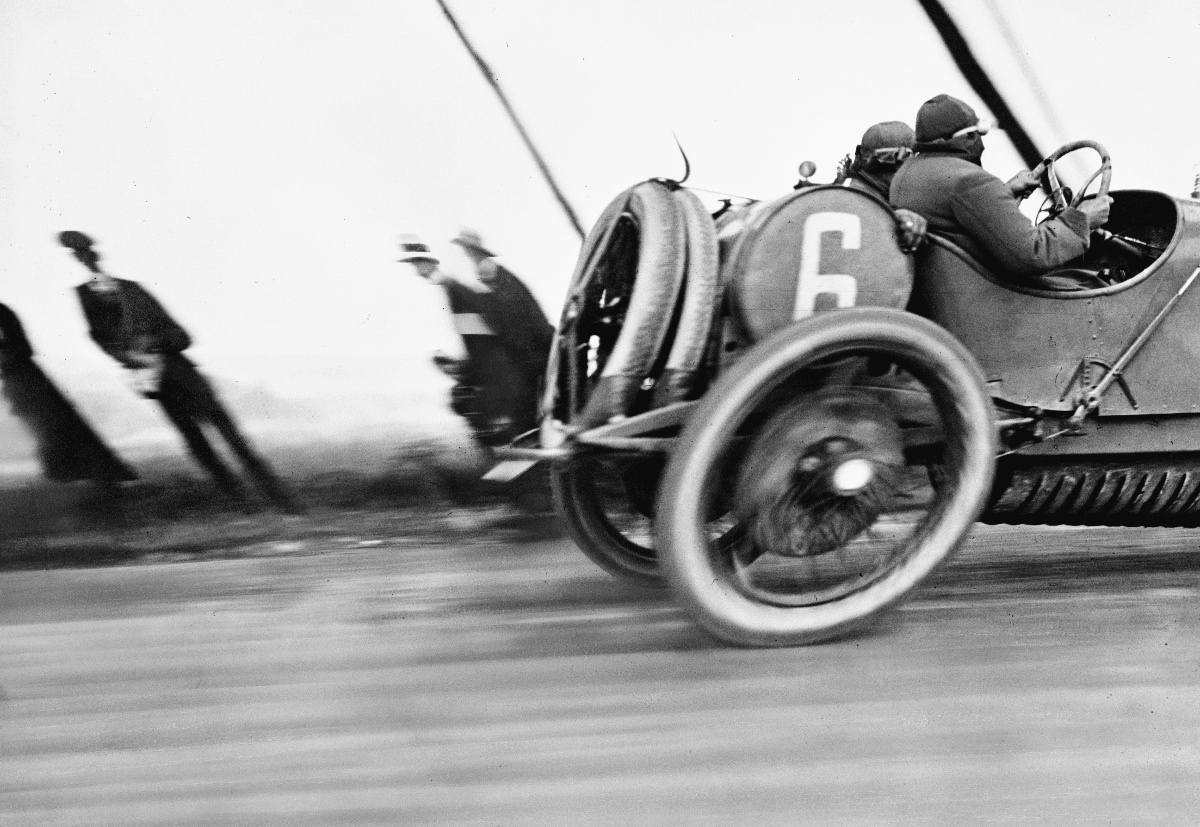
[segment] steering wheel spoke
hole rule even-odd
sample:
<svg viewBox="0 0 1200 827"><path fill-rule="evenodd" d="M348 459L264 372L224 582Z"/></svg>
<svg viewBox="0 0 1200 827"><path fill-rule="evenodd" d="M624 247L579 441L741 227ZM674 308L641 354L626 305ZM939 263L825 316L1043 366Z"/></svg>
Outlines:
<svg viewBox="0 0 1200 827"><path fill-rule="evenodd" d="M1033 175L1043 180L1054 206L1055 215L1070 207L1078 207L1085 198L1088 187L1099 177L1100 183L1096 196L1108 195L1111 179L1111 158L1106 148L1097 142L1089 140L1080 140L1065 144L1057 149L1031 171ZM1069 201L1059 178L1055 165L1061 158L1075 151L1084 148L1094 149L1100 157L1100 166L1087 180Z"/></svg>

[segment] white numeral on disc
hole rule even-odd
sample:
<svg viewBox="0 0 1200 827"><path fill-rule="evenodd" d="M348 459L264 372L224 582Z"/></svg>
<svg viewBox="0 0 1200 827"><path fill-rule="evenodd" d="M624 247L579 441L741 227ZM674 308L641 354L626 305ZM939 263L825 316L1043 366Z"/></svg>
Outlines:
<svg viewBox="0 0 1200 827"><path fill-rule="evenodd" d="M793 318L798 321L812 315L815 311L817 296L824 294L833 294L838 308L853 307L857 296L857 283L853 275L820 273L821 235L827 232L840 232L842 237L842 248L849 250L859 249L861 241L861 220L856 214L833 212L821 212L810 215L805 221L803 229L801 266L799 271Z"/></svg>

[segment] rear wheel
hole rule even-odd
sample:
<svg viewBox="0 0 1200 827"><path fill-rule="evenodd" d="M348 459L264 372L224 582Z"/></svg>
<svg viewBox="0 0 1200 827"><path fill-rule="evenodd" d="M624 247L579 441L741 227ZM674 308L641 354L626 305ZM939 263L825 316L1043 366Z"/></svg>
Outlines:
<svg viewBox="0 0 1200 827"><path fill-rule="evenodd" d="M694 194L660 181L646 181L630 189L610 203L585 241L557 333L548 371L549 387L543 410L565 430L575 435L611 421L685 398L699 382L698 373L714 315L716 290L716 236L711 220ZM652 512L664 461L661 456L606 452L576 446L579 452L561 462L550 474L556 503L571 535L587 556L607 571L642 585L662 586L654 549Z"/></svg>
<svg viewBox="0 0 1200 827"><path fill-rule="evenodd" d="M959 546L986 503L992 482L996 440L991 404L974 358L951 336L931 322L895 309L855 309L823 314L779 332L747 352L711 389L689 420L667 466L656 511L660 566L686 609L698 623L723 640L746 645L797 645L832 637L859 626L907 595ZM741 527L734 544L719 538L708 519L729 501Z"/></svg>
<svg viewBox="0 0 1200 827"><path fill-rule="evenodd" d="M685 227L669 188L658 182L644 182L619 195L606 209L586 239L556 335L549 371L550 393L545 406L551 417L579 432L630 412L642 394L641 382L653 373L668 335L669 322L683 282ZM628 498L626 481L646 471L646 459L598 453L573 455L551 471L551 484L557 508L573 540L587 556L608 572L640 585L662 587L649 519L654 495L641 510ZM656 491L662 463L657 459L650 490Z"/></svg>
<svg viewBox="0 0 1200 827"><path fill-rule="evenodd" d="M662 468L662 460L599 456L574 458L554 468L551 474L551 483L557 507L573 540L593 562L610 573L644 586L659 588L664 587L653 542L652 506Z"/></svg>

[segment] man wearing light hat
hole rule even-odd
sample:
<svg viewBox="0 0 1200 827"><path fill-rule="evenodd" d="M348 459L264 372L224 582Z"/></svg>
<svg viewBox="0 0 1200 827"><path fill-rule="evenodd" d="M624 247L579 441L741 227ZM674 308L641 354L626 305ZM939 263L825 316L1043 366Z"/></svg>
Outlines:
<svg viewBox="0 0 1200 827"><path fill-rule="evenodd" d="M440 261L416 234L401 234L399 243L400 255L396 262L412 265L419 277L432 284L443 288L449 302L455 330L466 345L473 342L472 336L492 336L493 332L484 321L469 293L464 293L468 288L449 277L439 269ZM458 359L439 351L433 355L434 364L442 371L465 387L463 383L469 359ZM457 401L453 406L458 413L467 417L466 412L460 410ZM455 386L459 396L465 396L465 391Z"/></svg>
<svg viewBox="0 0 1200 827"><path fill-rule="evenodd" d="M1103 225L1109 217L1110 196L1089 199L1036 226L1020 211L1020 200L1038 188L1038 182L1028 170L1020 172L1007 183L982 169L983 135L989 130L967 103L943 93L922 104L916 118L914 154L893 177L889 197L893 207L911 209L928 219L929 231L948 238L997 272L1032 286L1044 287L1038 276L1065 265L1088 250L1091 231Z"/></svg>
<svg viewBox="0 0 1200 827"><path fill-rule="evenodd" d="M489 289L483 285L473 286L445 274L439 268L440 261L416 235L401 235L399 262L411 264L422 278L441 287L446 295L456 331L463 342L466 358L460 360L441 354L434 354L434 363L456 382L451 391L451 408L466 420L477 440L486 447L504 445L536 424L536 405L537 385L522 368L521 357L498 332L501 319L495 312Z"/></svg>
<svg viewBox="0 0 1200 827"><path fill-rule="evenodd" d="M539 385L544 374L555 330L540 306L525 284L484 245L479 233L464 228L452 242L462 248L475 264L479 279L488 288L489 293L482 302L485 319L504 344L512 351L523 371L536 378L533 384ZM536 400L530 403L536 407Z"/></svg>

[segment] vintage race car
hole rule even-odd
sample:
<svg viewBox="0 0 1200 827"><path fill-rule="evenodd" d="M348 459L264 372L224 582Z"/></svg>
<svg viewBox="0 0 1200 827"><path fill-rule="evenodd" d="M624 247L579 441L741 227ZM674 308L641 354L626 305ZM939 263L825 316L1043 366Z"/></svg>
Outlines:
<svg viewBox="0 0 1200 827"><path fill-rule="evenodd" d="M697 623L724 640L747 645L799 645L843 634L900 602L959 547L976 521L1038 524L1195 526L1200 517L1200 290L1189 291L1200 270L1200 202L1140 190L1114 191L1111 218L1082 261L1044 281L1066 288L1028 287L993 271L948 240L930 234L913 253L902 249L895 215L885 202L851 187L810 186L783 197L709 214L694 193L670 180L654 179L622 192L603 213L582 248L550 356L538 445L514 447L509 455L550 459L557 503L575 542L604 569L647 585L667 584ZM1099 192L1108 193L1111 168L1107 152L1095 142L1076 142L1055 152L1039 169L1060 210L1067 205L1053 165L1064 153L1086 145L1100 153Z"/></svg>

